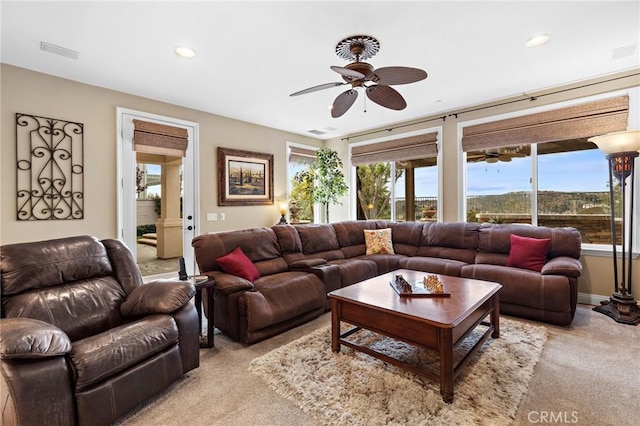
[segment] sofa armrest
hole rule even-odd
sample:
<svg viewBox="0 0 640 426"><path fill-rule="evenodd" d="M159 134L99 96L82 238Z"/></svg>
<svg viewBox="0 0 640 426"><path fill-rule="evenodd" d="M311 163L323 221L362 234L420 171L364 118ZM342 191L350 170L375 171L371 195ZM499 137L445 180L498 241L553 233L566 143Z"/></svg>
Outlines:
<svg viewBox="0 0 640 426"><path fill-rule="evenodd" d="M121 314L125 316L138 316L152 314L168 314L177 310L186 305L196 292L194 284L188 281L166 280L155 280L135 288L128 296L122 304L120 308Z"/></svg>
<svg viewBox="0 0 640 426"><path fill-rule="evenodd" d="M291 271L300 270L307 270L310 268L325 264L328 262L324 259L319 259L306 259L297 261L292 263L289 267Z"/></svg>
<svg viewBox="0 0 640 426"><path fill-rule="evenodd" d="M5 359L32 359L63 356L69 354L72 348L71 342L68 336L59 328L51 324L36 319L16 317L17 318L5 318L0 321L0 327L3 331L0 334L0 358Z"/></svg>
<svg viewBox="0 0 640 426"><path fill-rule="evenodd" d="M252 282L240 277L223 272L215 271L213 272L207 272L207 275L213 277L216 281L215 292L224 295L245 291L254 291L254 286Z"/></svg>
<svg viewBox="0 0 640 426"><path fill-rule="evenodd" d="M562 275L577 278L582 274L582 265L579 259L565 256L559 256L546 262L542 268L541 273L543 275Z"/></svg>

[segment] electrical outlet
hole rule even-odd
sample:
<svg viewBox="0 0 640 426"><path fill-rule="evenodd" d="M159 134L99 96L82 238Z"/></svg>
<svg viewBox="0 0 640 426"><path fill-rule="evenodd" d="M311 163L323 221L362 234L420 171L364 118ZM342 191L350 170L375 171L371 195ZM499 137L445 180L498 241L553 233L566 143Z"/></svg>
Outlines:
<svg viewBox="0 0 640 426"><path fill-rule="evenodd" d="M223 221L225 220L225 215L226 217L225 213L220 213L220 220Z"/></svg>
<svg viewBox="0 0 640 426"><path fill-rule="evenodd" d="M207 213L207 221L216 221L218 220L218 216L217 213Z"/></svg>

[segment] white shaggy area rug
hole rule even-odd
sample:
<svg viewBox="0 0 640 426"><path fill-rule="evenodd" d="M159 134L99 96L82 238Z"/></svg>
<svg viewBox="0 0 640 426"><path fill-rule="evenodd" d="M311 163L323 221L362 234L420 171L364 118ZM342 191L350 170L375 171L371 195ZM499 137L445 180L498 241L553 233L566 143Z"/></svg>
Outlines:
<svg viewBox="0 0 640 426"><path fill-rule="evenodd" d="M331 352L331 327L325 327L253 360L248 370L259 375L278 393L324 424L335 425L511 425L547 339L547 330L543 327L501 317L500 338L488 340L476 353L454 382L454 401L450 404L443 403L438 384L342 345L340 353ZM438 370L438 355L433 351L423 350L362 329L348 338L400 359ZM456 349L456 361L476 341L485 328L481 326Z"/></svg>

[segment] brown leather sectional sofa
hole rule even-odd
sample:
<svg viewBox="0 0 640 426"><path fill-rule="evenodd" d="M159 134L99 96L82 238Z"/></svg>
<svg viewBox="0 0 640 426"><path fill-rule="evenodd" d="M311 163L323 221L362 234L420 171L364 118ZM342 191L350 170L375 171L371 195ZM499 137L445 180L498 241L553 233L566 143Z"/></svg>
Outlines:
<svg viewBox="0 0 640 426"><path fill-rule="evenodd" d="M190 282L158 281L144 284L134 258L127 248L118 240L99 240L88 235L39 242L5 245L0 248L2 307L0 323L0 394L2 402L0 425L108 425L143 401L163 390L186 373L199 366L199 322L195 307L190 301L196 290Z"/></svg>
<svg viewBox="0 0 640 426"><path fill-rule="evenodd" d="M400 268L493 281L502 284L500 299L502 313L559 325L570 325L575 312L577 300L577 282L583 268L580 262L581 236L575 228L552 228L523 225L499 224L368 221L345 221L331 224L309 225L279 225L269 228L259 228L202 235L195 238L192 243L201 273L215 277L217 284L214 318L216 327L233 339L249 344L274 335L314 318L330 308L327 292ZM511 234L528 237L550 239L546 262L540 272L506 266L509 255ZM223 272L216 259L232 251L239 246L257 268L261 276L253 282ZM364 230L391 228L394 254L366 255Z"/></svg>

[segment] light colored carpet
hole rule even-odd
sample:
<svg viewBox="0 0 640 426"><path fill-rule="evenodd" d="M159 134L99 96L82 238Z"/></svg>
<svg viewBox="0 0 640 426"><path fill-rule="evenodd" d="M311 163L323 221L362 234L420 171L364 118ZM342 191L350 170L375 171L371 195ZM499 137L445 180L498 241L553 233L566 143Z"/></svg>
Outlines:
<svg viewBox="0 0 640 426"><path fill-rule="evenodd" d="M618 324L605 315L595 312L587 305L578 305L573 323L568 327L561 327L502 316L502 324L506 318L543 327L548 331L548 338L513 422L512 426L530 426L534 424L559 424L558 418L567 419L566 423L588 426L617 426L635 424L633 419L640 419L640 404L635 403L640 382L637 365L640 351L640 327ZM312 321L250 346L240 344L221 334L215 336L215 348L200 350L200 367L190 372L173 386L122 418L117 424L125 426L269 426L319 426L323 423L271 389L261 377L247 370L254 359L331 324L331 314L327 312ZM499 425L489 419L484 419L485 424Z"/></svg>
<svg viewBox="0 0 640 426"><path fill-rule="evenodd" d="M251 363L249 370L259 375L278 393L324 424L343 425L418 425L423 424L454 425L466 424L487 425L507 425L512 423L547 339L547 330L543 327L502 318L500 339L488 339L454 382L454 403L446 405L441 398L438 384L344 346L339 353L331 353L331 327L325 327L257 358ZM434 373L438 372L438 356L434 351L420 350L415 347L362 329L348 338L414 365L429 366ZM460 345L454 356L459 360L478 339L481 333L476 331Z"/></svg>

